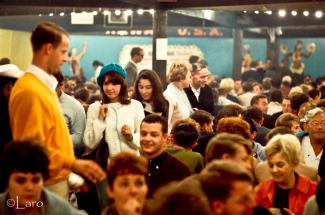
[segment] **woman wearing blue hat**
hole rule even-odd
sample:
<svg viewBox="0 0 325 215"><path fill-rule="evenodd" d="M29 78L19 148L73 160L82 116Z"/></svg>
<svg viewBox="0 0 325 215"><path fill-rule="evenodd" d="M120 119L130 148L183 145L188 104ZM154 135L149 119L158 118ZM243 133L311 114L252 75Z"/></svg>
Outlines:
<svg viewBox="0 0 325 215"><path fill-rule="evenodd" d="M109 147L110 157L122 151L130 150L133 151L138 152L139 147L140 129L140 124L144 116L144 111L141 103L128 97L126 77L126 72L119 64L108 64L102 68L97 80L97 82L101 89L102 101L91 104L88 109L86 127L84 137L84 143L91 149L95 149L103 137L104 137Z"/></svg>

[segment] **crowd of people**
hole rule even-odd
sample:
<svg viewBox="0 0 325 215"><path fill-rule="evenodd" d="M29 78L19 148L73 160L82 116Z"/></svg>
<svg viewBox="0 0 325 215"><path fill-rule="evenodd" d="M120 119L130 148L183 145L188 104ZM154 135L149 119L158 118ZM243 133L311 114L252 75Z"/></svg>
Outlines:
<svg viewBox="0 0 325 215"><path fill-rule="evenodd" d="M43 22L36 26L31 35L33 55L32 63L24 73L8 59L0 59L0 98L1 102L0 147L1 152L0 173L0 214L103 214L107 215L166 214L239 215L262 214L324 214L325 170L325 76L312 81L310 76L306 76L303 83L295 83L289 73L283 73L270 63L263 66L254 62L242 75L242 79L235 80L229 77L215 77L210 73L207 62L196 56L190 56L188 62L172 62L167 75L169 83L165 91L157 74L149 68L138 72L137 65L145 57L142 47L132 48L130 55L131 59L125 67L115 63L104 64L96 60L93 63L95 74L91 80L86 82L79 76L80 67L74 72L78 76L64 77L60 70L62 64L70 60L67 54L69 47L69 34L55 23ZM84 50L77 57L75 49L73 55L78 64L87 47L84 42Z"/></svg>

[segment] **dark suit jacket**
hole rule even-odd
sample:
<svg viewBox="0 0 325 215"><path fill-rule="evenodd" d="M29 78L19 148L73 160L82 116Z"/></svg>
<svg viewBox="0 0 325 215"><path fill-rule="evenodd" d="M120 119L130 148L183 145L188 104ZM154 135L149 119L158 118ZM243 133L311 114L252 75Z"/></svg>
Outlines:
<svg viewBox="0 0 325 215"><path fill-rule="evenodd" d="M207 85L200 89L199 102L196 98L192 90L191 91L191 87L185 88L184 90L191 104L192 108L195 108L204 110L208 112L214 116L215 114L214 102L212 88Z"/></svg>
<svg viewBox="0 0 325 215"><path fill-rule="evenodd" d="M146 178L149 190L147 196L147 198L152 198L154 193L161 187L164 186L173 181L180 181L185 178L191 175L191 172L187 166L179 160L175 158L171 155L166 152L162 152L161 154L149 161L149 165L147 177Z"/></svg>
<svg viewBox="0 0 325 215"><path fill-rule="evenodd" d="M127 73L126 79L128 87L132 87L133 86L136 79L138 73L137 68L133 63L129 61L126 65L125 68L125 69Z"/></svg>

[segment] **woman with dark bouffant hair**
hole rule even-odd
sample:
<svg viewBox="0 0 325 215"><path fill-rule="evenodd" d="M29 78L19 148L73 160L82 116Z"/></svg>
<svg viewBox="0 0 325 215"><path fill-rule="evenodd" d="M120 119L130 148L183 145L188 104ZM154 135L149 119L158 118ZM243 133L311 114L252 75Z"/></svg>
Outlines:
<svg viewBox="0 0 325 215"><path fill-rule="evenodd" d="M119 64L108 64L102 68L100 74L97 79L97 82L100 87L103 100L95 102L89 106L87 114L87 119L84 137L84 142L87 147L91 149L96 148L101 141L103 137L108 145L109 153L111 156L125 150L138 151L139 147L140 129L140 124L144 116L144 111L141 103L128 97L128 93L126 80L126 72Z"/></svg>
<svg viewBox="0 0 325 215"><path fill-rule="evenodd" d="M145 69L139 73L135 82L134 89L133 99L137 100L143 104L144 110L145 115L153 114L162 115L167 121L168 117L168 102L165 98L163 94L162 85L160 80L158 76L154 71Z"/></svg>

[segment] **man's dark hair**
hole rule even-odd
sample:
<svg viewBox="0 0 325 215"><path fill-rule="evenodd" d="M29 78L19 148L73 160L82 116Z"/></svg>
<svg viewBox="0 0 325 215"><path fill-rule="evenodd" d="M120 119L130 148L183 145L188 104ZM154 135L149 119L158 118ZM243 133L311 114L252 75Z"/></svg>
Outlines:
<svg viewBox="0 0 325 215"><path fill-rule="evenodd" d="M153 123L157 123L161 124L162 132L164 134L166 134L168 131L168 124L165 118L161 116L153 114L150 114L148 115L142 120L141 125L141 127L144 122L146 123L153 124Z"/></svg>
<svg viewBox="0 0 325 215"><path fill-rule="evenodd" d="M63 83L64 79L64 77L61 72L58 72L53 75L55 77L58 82L58 84L59 84Z"/></svg>
<svg viewBox="0 0 325 215"><path fill-rule="evenodd" d="M192 54L189 58L189 63L192 64L197 63L199 59L199 56L193 55Z"/></svg>
<svg viewBox="0 0 325 215"><path fill-rule="evenodd" d="M247 153L247 154L251 154L252 149L251 149L249 141L243 137L237 134L224 133L220 133L211 139L208 144L206 150L205 156L205 160L206 164L210 163L212 160L217 159L221 159L223 155L227 153L231 156L235 156L238 150L238 146L242 146L246 149Z"/></svg>
<svg viewBox="0 0 325 215"><path fill-rule="evenodd" d="M132 48L130 53L131 57L131 58L135 56L136 55L140 54L141 51L143 51L143 49L139 47L136 47Z"/></svg>
<svg viewBox="0 0 325 215"><path fill-rule="evenodd" d="M254 106L251 106L249 107L245 110L243 111L242 115L243 117L251 119L255 121L256 122L258 122L262 120L263 118L263 112L258 108Z"/></svg>
<svg viewBox="0 0 325 215"><path fill-rule="evenodd" d="M221 118L230 117L237 117L241 114L243 110L239 105L232 104L224 106L220 109L214 122L214 123L216 126L218 122Z"/></svg>
<svg viewBox="0 0 325 215"><path fill-rule="evenodd" d="M183 147L188 149L192 147L196 142L199 136L199 133L197 129L193 124L189 123L181 123L172 129L171 133L175 144Z"/></svg>
<svg viewBox="0 0 325 215"><path fill-rule="evenodd" d="M0 65L10 64L10 59L6 57L4 57L0 59Z"/></svg>
<svg viewBox="0 0 325 215"><path fill-rule="evenodd" d="M320 95L320 90L316 89L313 89L308 92L308 93L311 98L313 99L317 98L315 97Z"/></svg>
<svg viewBox="0 0 325 215"><path fill-rule="evenodd" d="M105 65L101 62L97 60L94 60L92 64L92 66L103 66Z"/></svg>
<svg viewBox="0 0 325 215"><path fill-rule="evenodd" d="M277 102L281 104L283 99L283 96L281 91L277 89L272 89L270 92L270 98L269 96L270 102Z"/></svg>
<svg viewBox="0 0 325 215"><path fill-rule="evenodd" d="M291 97L290 102L291 100L291 106L292 110L297 111L299 110L300 106L304 103L309 101L309 96L303 93L299 93L295 94L295 95Z"/></svg>
<svg viewBox="0 0 325 215"><path fill-rule="evenodd" d="M262 95L257 95L253 96L250 102L250 105L253 106L257 104L258 104L259 100L262 99L266 99L266 96Z"/></svg>
<svg viewBox="0 0 325 215"><path fill-rule="evenodd" d="M39 24L38 24L34 30L33 31L31 36L31 40L33 52L40 50L40 49L43 45L48 43L53 44L54 47L56 47L61 43L62 39L62 35L64 35L68 37L68 33L61 27L51 22L43 22Z"/></svg>
<svg viewBox="0 0 325 215"><path fill-rule="evenodd" d="M44 148L39 142L29 139L30 140L16 141L11 142L7 145L2 153L0 162L1 172L1 184L8 186L9 178L12 173L16 171L18 172L31 173L35 174L36 173L41 173L44 180L48 178L49 174L49 170L48 168L49 164L49 160Z"/></svg>
<svg viewBox="0 0 325 215"><path fill-rule="evenodd" d="M249 92L253 91L253 87L251 82L247 81L248 82L244 82L242 85L244 93L245 92Z"/></svg>
<svg viewBox="0 0 325 215"><path fill-rule="evenodd" d="M266 136L266 140L269 141L273 137L278 134L293 134L293 133L290 128L283 126L278 126L280 127L276 127L269 131Z"/></svg>
<svg viewBox="0 0 325 215"><path fill-rule="evenodd" d="M196 121L196 122L200 124L201 128L206 124L208 124L212 123L214 118L209 112L202 110L196 110L195 112L190 115L190 119L191 118Z"/></svg>

